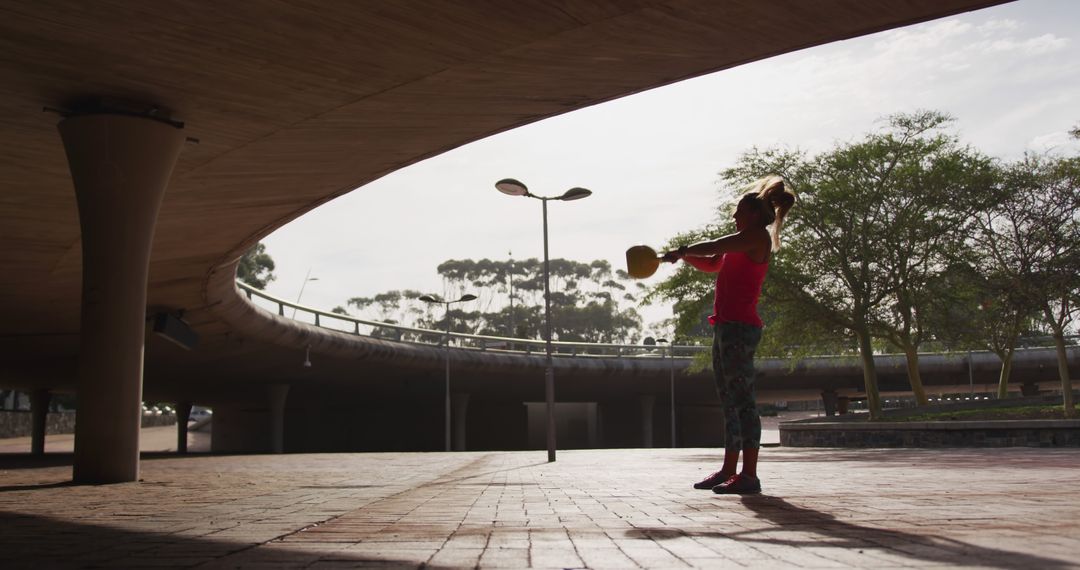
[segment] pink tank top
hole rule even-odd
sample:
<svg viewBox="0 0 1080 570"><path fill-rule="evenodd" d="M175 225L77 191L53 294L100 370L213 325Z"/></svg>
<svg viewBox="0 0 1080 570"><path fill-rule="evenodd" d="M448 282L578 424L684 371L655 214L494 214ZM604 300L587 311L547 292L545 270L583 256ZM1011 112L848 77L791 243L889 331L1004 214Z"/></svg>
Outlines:
<svg viewBox="0 0 1080 570"><path fill-rule="evenodd" d="M757 305L768 268L768 262L758 263L752 260L745 252L734 252L723 254L717 275L714 308L714 314L708 318L710 324L729 322L738 322L760 327L764 326L757 312Z"/></svg>

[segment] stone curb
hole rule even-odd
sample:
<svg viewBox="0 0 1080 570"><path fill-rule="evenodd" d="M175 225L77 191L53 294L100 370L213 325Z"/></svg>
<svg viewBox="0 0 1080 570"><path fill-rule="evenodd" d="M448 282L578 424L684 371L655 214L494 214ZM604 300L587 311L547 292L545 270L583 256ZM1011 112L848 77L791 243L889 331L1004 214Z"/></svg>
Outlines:
<svg viewBox="0 0 1080 570"><path fill-rule="evenodd" d="M854 431L891 430L947 430L1020 429L1080 429L1080 420L984 420L980 421L943 421L909 422L822 422L818 421L802 423L796 422L780 422L779 427L780 431L791 430L831 430Z"/></svg>

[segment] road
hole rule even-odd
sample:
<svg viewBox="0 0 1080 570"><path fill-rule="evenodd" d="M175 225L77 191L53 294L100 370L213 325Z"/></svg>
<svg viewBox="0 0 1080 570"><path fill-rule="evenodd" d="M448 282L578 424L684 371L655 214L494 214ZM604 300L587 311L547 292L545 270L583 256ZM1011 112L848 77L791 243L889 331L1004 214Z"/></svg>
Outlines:
<svg viewBox="0 0 1080 570"><path fill-rule="evenodd" d="M143 428L140 435L140 450L144 452L161 452L176 451L176 426L160 426ZM74 451L74 434L47 434L45 450L48 453L69 453ZM31 448L31 439L28 435L23 437L0 439L0 453L29 453ZM209 451L210 447L210 431L189 431L188 438L188 450L192 452Z"/></svg>

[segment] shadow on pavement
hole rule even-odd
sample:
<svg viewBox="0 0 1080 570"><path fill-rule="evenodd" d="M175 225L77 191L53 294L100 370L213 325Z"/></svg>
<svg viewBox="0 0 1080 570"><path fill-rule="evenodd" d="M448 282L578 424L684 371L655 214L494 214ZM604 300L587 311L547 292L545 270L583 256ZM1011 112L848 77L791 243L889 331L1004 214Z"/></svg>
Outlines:
<svg viewBox="0 0 1080 570"><path fill-rule="evenodd" d="M1073 564L1055 559L974 545L947 538L932 537L895 530L877 528L841 521L831 514L791 504L782 498L763 495L740 497L742 505L759 518L773 524L762 529L699 532L665 528L641 528L627 531L627 537L654 540L667 540L687 536L726 538L739 541L789 547L835 548L862 552L866 550L883 550L892 555L945 565L975 565L996 568L1037 568L1044 569L1075 568ZM886 563L870 555L866 558L867 567ZM781 537L784 532L792 533L791 539ZM819 535L808 539L807 534Z"/></svg>
<svg viewBox="0 0 1080 570"><path fill-rule="evenodd" d="M516 466L503 469L497 469L480 473L446 479L439 479L431 483L431 485L446 485L459 483L473 479L479 479L491 475L542 466L547 464L546 460L540 462ZM494 485L499 484L486 481L479 481L472 483L462 483L466 485ZM472 466L468 465L457 471L463 471ZM510 483L506 485L520 485L515 483Z"/></svg>
<svg viewBox="0 0 1080 570"><path fill-rule="evenodd" d="M77 485L71 481L62 481L49 483L16 485L0 486L0 493L15 491L28 491L59 488L73 486Z"/></svg>
<svg viewBox="0 0 1080 570"><path fill-rule="evenodd" d="M8 568L75 568L123 565L129 567L191 567L209 563L223 567L304 567L322 560L338 564L354 564L417 568L422 562L368 556L334 550L336 545L326 544L327 549L297 548L274 544L269 548L255 548L267 543L248 543L216 539L211 536L186 536L77 523L0 511L0 528L5 529L0 541L4 566Z"/></svg>
<svg viewBox="0 0 1080 570"><path fill-rule="evenodd" d="M72 466L74 456L73 452L49 452L39 455L28 453L0 453L0 469L5 470L32 469ZM207 452L194 452L186 454L179 454L175 452L160 451L140 452L140 459L144 461L150 460L176 458L187 458L208 457L213 455ZM216 454L220 456L224 454Z"/></svg>

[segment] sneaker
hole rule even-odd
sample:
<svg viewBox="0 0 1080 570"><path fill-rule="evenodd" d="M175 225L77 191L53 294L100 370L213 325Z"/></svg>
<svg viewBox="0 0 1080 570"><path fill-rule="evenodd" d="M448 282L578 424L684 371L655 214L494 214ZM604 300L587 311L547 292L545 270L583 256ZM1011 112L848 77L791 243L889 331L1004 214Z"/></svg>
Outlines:
<svg viewBox="0 0 1080 570"><path fill-rule="evenodd" d="M740 475L735 475L724 482L712 488L713 492L719 494L756 494L761 493L761 486L759 478Z"/></svg>
<svg viewBox="0 0 1080 570"><path fill-rule="evenodd" d="M693 487L696 489L711 489L725 482L731 478L734 474L724 474L720 471L718 471L701 481L694 484Z"/></svg>

